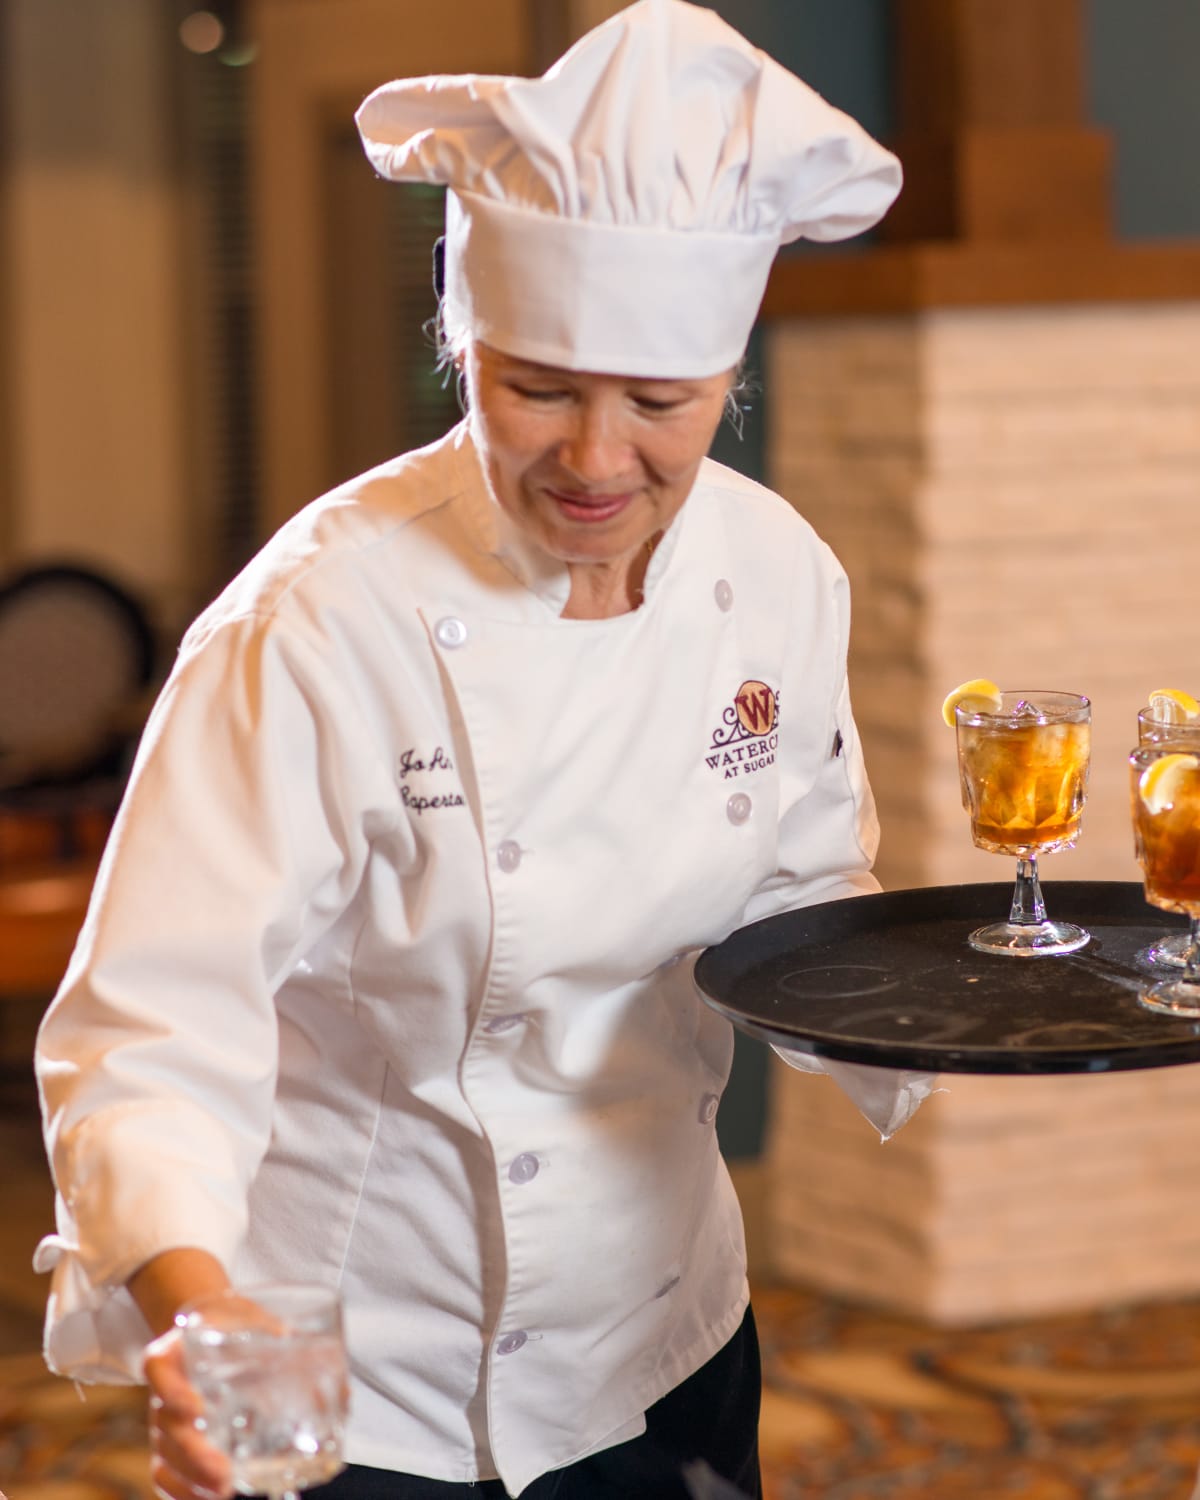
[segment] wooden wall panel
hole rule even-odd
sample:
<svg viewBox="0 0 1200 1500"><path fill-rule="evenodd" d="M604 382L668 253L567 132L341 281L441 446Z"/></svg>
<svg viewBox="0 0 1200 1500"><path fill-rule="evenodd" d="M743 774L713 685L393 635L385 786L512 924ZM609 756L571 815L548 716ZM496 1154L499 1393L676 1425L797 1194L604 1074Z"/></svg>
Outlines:
<svg viewBox="0 0 1200 1500"><path fill-rule="evenodd" d="M1083 21L1080 0L896 0L898 133L895 145L906 166L907 188L880 232L888 242L945 239L991 241L1108 238L1111 232L1111 148L1106 134L1085 124Z"/></svg>
<svg viewBox="0 0 1200 1500"><path fill-rule="evenodd" d="M394 77L463 72L529 73L533 71L531 19L527 0L454 0L454 25L447 25L446 9L421 0L256 0L249 20L258 45L253 126L254 195L259 326L259 391L263 526L269 532L319 492L346 476L336 472L328 389L331 377L325 237L338 229L325 223L327 141L344 130L358 103L373 87Z"/></svg>

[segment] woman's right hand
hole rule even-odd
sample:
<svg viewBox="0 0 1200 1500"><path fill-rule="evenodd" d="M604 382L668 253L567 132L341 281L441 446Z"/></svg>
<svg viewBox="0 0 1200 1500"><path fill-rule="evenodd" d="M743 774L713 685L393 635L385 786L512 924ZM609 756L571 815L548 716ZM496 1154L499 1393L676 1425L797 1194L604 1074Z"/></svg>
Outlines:
<svg viewBox="0 0 1200 1500"><path fill-rule="evenodd" d="M149 1432L151 1451L151 1476L157 1494L175 1500L226 1500L234 1494L229 1459L205 1437L196 1420L204 1414L201 1399L187 1378L179 1330L172 1329L146 1346L144 1370L149 1389Z"/></svg>

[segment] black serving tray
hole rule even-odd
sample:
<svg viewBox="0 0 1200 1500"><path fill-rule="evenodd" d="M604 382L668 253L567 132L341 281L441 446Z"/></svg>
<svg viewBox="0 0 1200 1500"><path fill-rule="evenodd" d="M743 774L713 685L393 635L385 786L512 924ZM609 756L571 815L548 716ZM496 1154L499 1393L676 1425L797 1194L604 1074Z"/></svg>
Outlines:
<svg viewBox="0 0 1200 1500"><path fill-rule="evenodd" d="M987 883L890 892L811 906L750 924L700 955L694 977L705 1000L739 1029L765 1041L831 1059L926 1071L992 1074L1050 1074L1124 1070L1200 1062L1200 1021L1155 1014L1138 1004L1137 994L1157 977L1137 955L1155 938L1186 923L1146 904L1141 883L1063 881L1043 886L1050 916L1081 924L1093 934L1090 944L1073 954L1034 958L981 954L967 945L972 928L1007 917L1013 884Z"/></svg>

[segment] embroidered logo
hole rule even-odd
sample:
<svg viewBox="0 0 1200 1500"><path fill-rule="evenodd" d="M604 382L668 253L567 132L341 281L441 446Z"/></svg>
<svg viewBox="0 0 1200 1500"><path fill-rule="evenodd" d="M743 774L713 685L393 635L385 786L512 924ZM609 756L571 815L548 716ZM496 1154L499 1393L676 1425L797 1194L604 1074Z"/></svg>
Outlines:
<svg viewBox="0 0 1200 1500"><path fill-rule="evenodd" d="M406 779L412 774L454 771L453 762L442 747L438 745L428 760L420 756L415 747L406 748L398 758L396 767L402 803L419 816L428 810L465 806L465 800L460 791L453 790L427 795L416 792Z"/></svg>
<svg viewBox="0 0 1200 1500"><path fill-rule="evenodd" d="M756 735L769 734L774 728L777 709L777 696L767 685L757 680L743 682L734 698L734 704L738 721L747 734Z"/></svg>
<svg viewBox="0 0 1200 1500"><path fill-rule="evenodd" d="M705 758L707 766L725 779L733 779L764 768L774 762L778 741L779 693L758 679L743 682L722 714L722 724L714 730Z"/></svg>

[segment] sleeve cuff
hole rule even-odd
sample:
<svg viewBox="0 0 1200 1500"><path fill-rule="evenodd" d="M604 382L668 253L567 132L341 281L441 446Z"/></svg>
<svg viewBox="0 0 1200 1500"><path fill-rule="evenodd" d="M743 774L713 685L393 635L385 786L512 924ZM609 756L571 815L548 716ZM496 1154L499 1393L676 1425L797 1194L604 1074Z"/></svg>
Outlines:
<svg viewBox="0 0 1200 1500"><path fill-rule="evenodd" d="M98 1286L89 1279L79 1256L59 1234L43 1239L34 1257L35 1270L53 1272L45 1324L44 1353L47 1365L54 1373L86 1383L133 1384L141 1383L143 1351L152 1334L129 1293L122 1287Z"/></svg>

